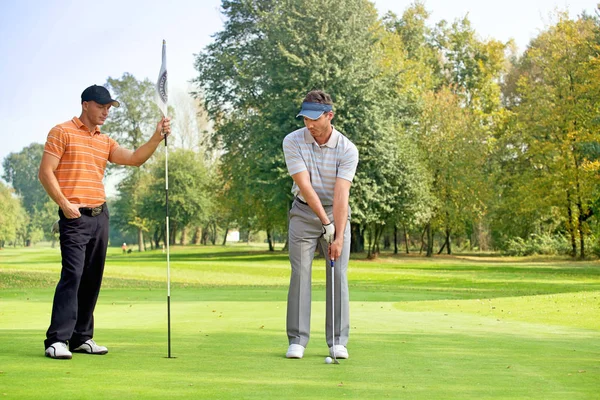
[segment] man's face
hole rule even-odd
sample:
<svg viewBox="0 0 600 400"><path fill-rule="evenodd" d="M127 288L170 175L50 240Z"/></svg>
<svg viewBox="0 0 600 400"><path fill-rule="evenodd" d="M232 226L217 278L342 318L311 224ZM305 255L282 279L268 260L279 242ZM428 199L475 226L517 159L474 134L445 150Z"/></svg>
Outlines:
<svg viewBox="0 0 600 400"><path fill-rule="evenodd" d="M333 116L333 112L326 112L321 115L318 119L314 120L304 117L304 121L305 125L315 140L322 139L326 139L332 130L331 123Z"/></svg>
<svg viewBox="0 0 600 400"><path fill-rule="evenodd" d="M90 122L98 126L103 125L108 116L110 110L112 106L110 103L104 105L97 103L94 101L87 102L83 102L83 109L85 113Z"/></svg>

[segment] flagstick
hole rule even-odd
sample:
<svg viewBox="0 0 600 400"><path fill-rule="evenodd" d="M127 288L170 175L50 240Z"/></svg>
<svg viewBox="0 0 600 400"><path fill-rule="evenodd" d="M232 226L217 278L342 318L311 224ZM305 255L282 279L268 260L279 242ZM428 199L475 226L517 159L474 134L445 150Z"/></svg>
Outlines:
<svg viewBox="0 0 600 400"><path fill-rule="evenodd" d="M168 182L168 137L164 136L165 146L165 188L166 210L166 229L165 236L167 256L167 301L168 335L168 358L172 358L171 353L171 330L170 295L170 238L169 215ZM161 110L164 118L167 118L168 106L167 80L166 59L166 41L163 39L162 48L162 57L161 68L156 86L157 96L157 105Z"/></svg>
<svg viewBox="0 0 600 400"><path fill-rule="evenodd" d="M165 184L166 206L166 240L167 262L167 299L168 333L168 358L171 358L171 327L170 304L170 240L169 217L168 181L168 138L169 137L165 136Z"/></svg>

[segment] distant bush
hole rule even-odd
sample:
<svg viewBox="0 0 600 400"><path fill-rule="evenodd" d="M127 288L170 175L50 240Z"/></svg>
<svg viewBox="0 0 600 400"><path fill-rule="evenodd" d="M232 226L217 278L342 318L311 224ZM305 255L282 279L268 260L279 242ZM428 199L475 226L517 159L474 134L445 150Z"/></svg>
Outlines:
<svg viewBox="0 0 600 400"><path fill-rule="evenodd" d="M589 240L589 245L587 239L586 242L587 246L588 244L588 249L590 249L592 254L593 254L597 257L600 257L600 237L596 235L593 235L588 238Z"/></svg>
<svg viewBox="0 0 600 400"><path fill-rule="evenodd" d="M558 234L544 234L540 235L532 234L527 240L519 237L510 239L506 242L506 246L503 253L507 255L514 256L543 255L566 255L570 253L571 248L568 240L565 236Z"/></svg>

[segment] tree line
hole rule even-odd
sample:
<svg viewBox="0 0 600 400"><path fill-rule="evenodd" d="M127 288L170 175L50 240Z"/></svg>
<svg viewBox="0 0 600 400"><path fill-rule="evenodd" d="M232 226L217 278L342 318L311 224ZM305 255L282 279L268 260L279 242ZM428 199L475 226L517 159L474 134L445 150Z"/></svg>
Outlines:
<svg viewBox="0 0 600 400"><path fill-rule="evenodd" d="M234 227L246 237L263 231L272 251L276 240L285 240L292 182L286 170L281 144L285 135L303 124L294 118L306 91L321 88L332 95L335 105L334 125L357 145L361 157L351 192L353 250L376 256L383 248L427 254L471 250L500 250L510 254L566 254L580 258L600 253L598 218L600 150L598 142L600 79L600 20L597 14L572 17L557 11L554 22L531 41L523 53L518 53L513 42L480 39L467 18L431 23L429 10L420 2L413 3L400 15L389 13L380 18L370 0L292 0L222 0L224 27L196 57L193 97L171 104L176 142L169 155L170 238L175 243L218 243ZM48 221L57 213L35 178L43 145L34 144L4 159L4 178L13 188L0 184L0 243L26 244L50 237ZM110 169L108 173L123 176L110 203L114 241L123 239L156 248L164 242L164 155L157 155L141 169ZM153 83L125 73L120 79L108 78L107 85L123 106L114 110L103 130L123 145L134 148L142 144L160 113L153 103Z"/></svg>

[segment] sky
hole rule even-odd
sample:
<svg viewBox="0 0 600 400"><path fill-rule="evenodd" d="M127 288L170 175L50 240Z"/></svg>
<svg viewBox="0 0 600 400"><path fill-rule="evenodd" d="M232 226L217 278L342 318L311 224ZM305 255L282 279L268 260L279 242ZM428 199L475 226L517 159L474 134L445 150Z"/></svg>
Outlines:
<svg viewBox="0 0 600 400"><path fill-rule="evenodd" d="M147 78L156 81L160 67L162 40L167 40L167 58L170 90L188 91L189 81L195 77L194 54L200 53L212 40L212 36L223 28L224 19L220 12L221 0L119 0L93 1L71 0L0 0L0 120L2 124L0 152L0 162L11 152L18 152L33 142L44 143L48 132L53 126L80 114L80 94L88 85L105 83L108 77L119 78L127 71L140 80ZM501 2L488 0L425 0L424 4L431 13L430 20L432 24L444 19L450 22L467 15L473 27L482 39L515 40L519 50L523 51L530 40L553 22L552 13L556 10L568 11L573 18L584 10L593 15L597 0L505 0ZM375 5L382 16L389 10L400 15L413 0L375 0Z"/></svg>

